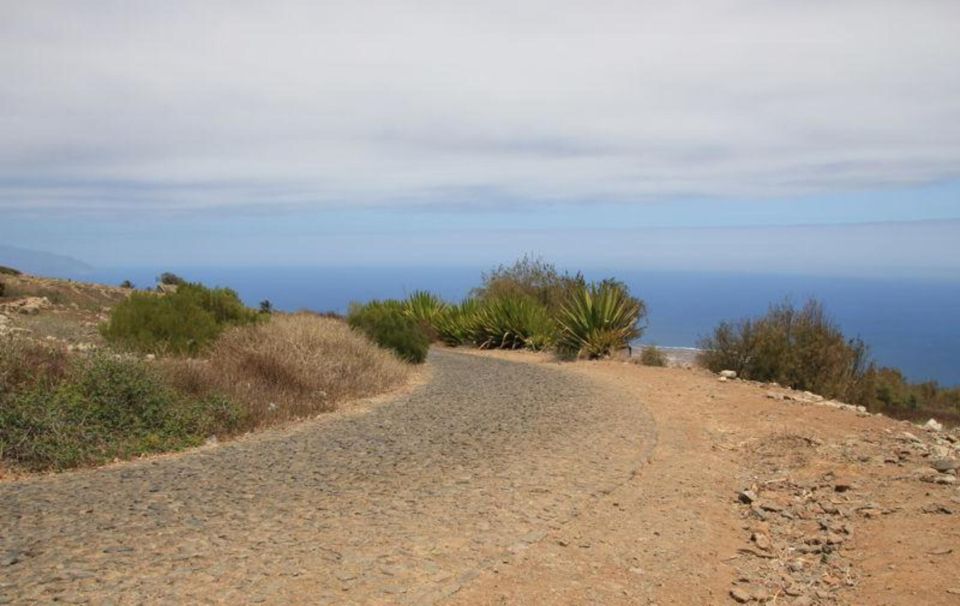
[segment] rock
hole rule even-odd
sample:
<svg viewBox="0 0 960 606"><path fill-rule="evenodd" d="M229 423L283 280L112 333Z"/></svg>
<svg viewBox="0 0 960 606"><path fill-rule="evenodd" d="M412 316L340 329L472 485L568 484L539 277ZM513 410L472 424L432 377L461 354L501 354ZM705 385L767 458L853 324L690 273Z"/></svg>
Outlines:
<svg viewBox="0 0 960 606"><path fill-rule="evenodd" d="M759 549L766 551L770 551L772 547L770 539L766 534L756 532L752 534L752 539Z"/></svg>
<svg viewBox="0 0 960 606"><path fill-rule="evenodd" d="M958 468L958 461L948 458L940 458L942 459L937 459L931 462L931 467L939 472L944 473Z"/></svg>
<svg viewBox="0 0 960 606"><path fill-rule="evenodd" d="M784 394L776 392L770 391L766 393L766 398L781 401L785 399Z"/></svg>
<svg viewBox="0 0 960 606"><path fill-rule="evenodd" d="M5 567L11 566L21 561L21 553L15 550L11 550L6 552L2 555L0 555L0 566Z"/></svg>
<svg viewBox="0 0 960 606"><path fill-rule="evenodd" d="M722 370L719 374L720 378L732 379L736 379L738 375L736 371L730 370Z"/></svg>
<svg viewBox="0 0 960 606"><path fill-rule="evenodd" d="M943 431L943 426L938 422L935 419L931 418L924 424L923 428L929 431L938 432Z"/></svg>
<svg viewBox="0 0 960 606"><path fill-rule="evenodd" d="M935 479L935 484L948 485L954 485L957 481L956 477L952 475L948 475L944 474L939 476Z"/></svg>
<svg viewBox="0 0 960 606"><path fill-rule="evenodd" d="M729 378L722 376L717 379L721 382L727 382Z"/></svg>
<svg viewBox="0 0 960 606"><path fill-rule="evenodd" d="M750 593L743 589L738 587L734 587L734 588L730 590L730 595L733 600L739 603L747 603L753 600L753 597Z"/></svg>
<svg viewBox="0 0 960 606"><path fill-rule="evenodd" d="M27 297L15 300L2 305L2 309L7 312L12 312L27 315L36 315L43 309L50 307L50 301L45 297Z"/></svg>
<svg viewBox="0 0 960 606"><path fill-rule="evenodd" d="M757 500L758 496L755 492L749 489L747 489L738 493L738 498L740 502L746 504L750 504Z"/></svg>

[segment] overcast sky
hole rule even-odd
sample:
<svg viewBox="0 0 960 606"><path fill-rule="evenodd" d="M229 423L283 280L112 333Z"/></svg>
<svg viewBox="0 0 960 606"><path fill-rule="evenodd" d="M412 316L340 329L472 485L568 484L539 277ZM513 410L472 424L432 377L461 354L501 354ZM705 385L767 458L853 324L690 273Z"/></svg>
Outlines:
<svg viewBox="0 0 960 606"><path fill-rule="evenodd" d="M839 224L862 237L868 225L889 224L873 234L914 234L910 254L875 242L874 268L960 273L960 244L960 163L960 3L955 0L682 0L478 2L231 2L31 0L0 5L0 213L7 243L79 256L99 265L145 263L303 264L312 257L329 266L336 251L361 251L366 264L459 260L482 262L522 246L510 238L522 237L577 264L658 262L599 249L615 235L620 243L667 229L686 253L661 265L696 268L714 264L786 270L797 260L784 250L762 253L738 244L746 227L769 239L784 227L803 225L839 244L833 262L855 274L871 261L844 254ZM689 235L702 228L727 238L730 256L716 258L717 241ZM549 244L560 238L578 239L578 253ZM443 255L456 242L456 255Z"/></svg>

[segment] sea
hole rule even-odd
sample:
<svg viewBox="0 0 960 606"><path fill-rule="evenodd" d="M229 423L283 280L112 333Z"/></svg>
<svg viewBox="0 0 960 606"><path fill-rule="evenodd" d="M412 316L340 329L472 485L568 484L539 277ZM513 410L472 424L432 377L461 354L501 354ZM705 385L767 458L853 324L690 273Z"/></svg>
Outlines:
<svg viewBox="0 0 960 606"><path fill-rule="evenodd" d="M849 278L758 274L642 271L625 268L608 268L583 272L589 280L613 276L627 283L632 293L646 301L648 311L647 326L639 343L671 347L692 347L721 320L734 320L763 313L772 304L787 300L800 304L812 296L820 300L847 335L863 338L877 363L900 368L912 381L934 380L945 386L960 386L960 280ZM241 268L206 267L166 268L128 267L100 269L71 278L114 284L130 279L137 287L151 287L161 271L172 271L191 281L233 288L249 306L268 299L276 309L287 311L305 310L345 312L351 302L401 297L422 288L451 301L460 301L480 282L484 267L432 267L368 268L336 267Z"/></svg>

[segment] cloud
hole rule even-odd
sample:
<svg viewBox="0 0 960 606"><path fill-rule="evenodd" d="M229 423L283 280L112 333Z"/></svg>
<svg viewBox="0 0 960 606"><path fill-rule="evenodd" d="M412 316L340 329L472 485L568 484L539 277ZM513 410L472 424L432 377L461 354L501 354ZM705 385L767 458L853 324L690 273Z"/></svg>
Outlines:
<svg viewBox="0 0 960 606"><path fill-rule="evenodd" d="M960 39L960 2L863 0L811 1L757 0L588 2L561 0L518 3L364 2L50 2L41 0L4 6L0 31L0 210L127 210L356 205L472 204L478 191L518 202L607 200L630 201L678 195L743 196L797 195L929 182L960 177Z"/></svg>

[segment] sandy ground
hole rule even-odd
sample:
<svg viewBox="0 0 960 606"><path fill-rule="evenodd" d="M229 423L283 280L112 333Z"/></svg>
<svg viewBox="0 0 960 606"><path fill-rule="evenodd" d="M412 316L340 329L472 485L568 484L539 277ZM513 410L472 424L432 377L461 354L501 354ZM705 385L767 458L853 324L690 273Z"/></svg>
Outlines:
<svg viewBox="0 0 960 606"><path fill-rule="evenodd" d="M635 400L622 405L645 406L656 422L657 440L649 461L634 478L598 501L590 511L554 531L513 564L489 570L454 597L456 604L709 604L737 602L887 604L960 604L960 495L952 474L937 474L930 465L942 456L957 458L956 444L906 423L817 405L771 399L766 388L738 381L722 382L706 371L641 367L620 362L562 364L565 370L627 391ZM556 365L546 357L528 354L483 353L536 364ZM747 504L739 492L751 488L757 500Z"/></svg>

